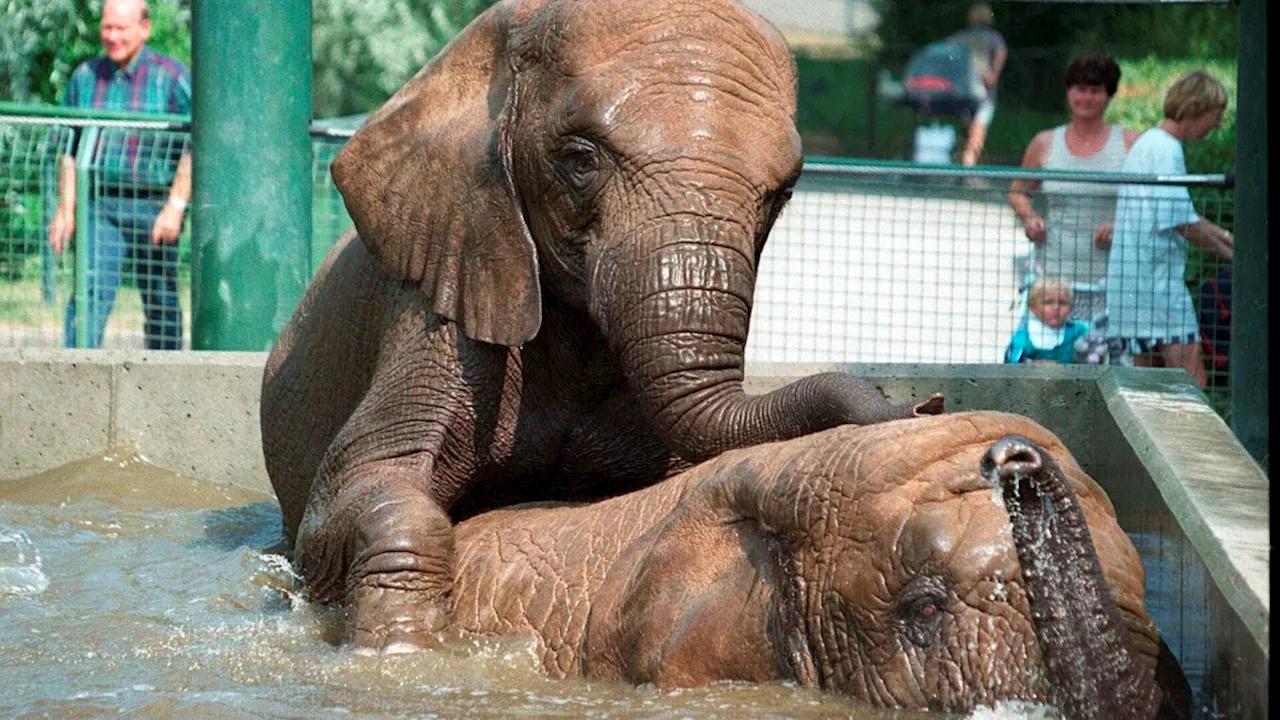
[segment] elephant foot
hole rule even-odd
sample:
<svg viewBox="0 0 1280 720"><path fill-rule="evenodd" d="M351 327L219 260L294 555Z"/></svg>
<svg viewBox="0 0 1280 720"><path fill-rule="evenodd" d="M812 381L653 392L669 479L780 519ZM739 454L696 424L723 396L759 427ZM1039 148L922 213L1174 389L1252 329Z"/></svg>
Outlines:
<svg viewBox="0 0 1280 720"><path fill-rule="evenodd" d="M351 647L355 653L365 655L387 655L412 653L441 646L442 633L449 621L449 613L422 591L383 586L363 585L357 587L347 611L347 637L344 644Z"/></svg>
<svg viewBox="0 0 1280 720"><path fill-rule="evenodd" d="M912 416L919 417L931 415L939 415L945 413L945 407L944 396L940 393L935 393L924 401L915 405L912 409Z"/></svg>

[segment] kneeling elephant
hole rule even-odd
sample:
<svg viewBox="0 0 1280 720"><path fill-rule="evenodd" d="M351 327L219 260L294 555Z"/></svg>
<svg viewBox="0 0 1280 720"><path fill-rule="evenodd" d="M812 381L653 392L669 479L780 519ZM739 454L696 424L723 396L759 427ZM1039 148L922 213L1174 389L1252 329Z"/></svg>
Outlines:
<svg viewBox="0 0 1280 720"><path fill-rule="evenodd" d="M814 374L760 396L744 391L745 348L757 274L766 240L801 172L794 61L780 33L735 0L502 0L480 15L355 133L332 163L332 175L358 232L336 243L276 342L265 366L261 407L264 458L296 565L313 599L345 605L347 643L370 653L423 648L448 620L454 520L525 500L593 500L644 487L725 450L791 438L842 424L864 424L942 411L940 395L895 407L868 381L837 372Z"/></svg>
<svg viewBox="0 0 1280 720"><path fill-rule="evenodd" d="M482 514L457 526L453 620L456 631L483 634L533 633L538 640L543 666L551 676L609 678L673 688L724 680L763 682L786 679L891 707L961 710L1016 699L1057 704L1068 717L1155 717L1161 699L1185 698L1185 681L1144 609L1144 573L1139 554L1118 525L1111 502L1052 433L1022 416L982 412L840 427L799 439L728 452L653 487L590 505L523 505Z"/></svg>

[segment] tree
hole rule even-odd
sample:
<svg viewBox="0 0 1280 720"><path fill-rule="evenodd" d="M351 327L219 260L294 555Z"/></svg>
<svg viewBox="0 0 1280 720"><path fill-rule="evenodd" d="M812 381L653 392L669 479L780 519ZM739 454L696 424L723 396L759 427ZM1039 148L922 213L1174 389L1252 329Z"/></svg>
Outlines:
<svg viewBox="0 0 1280 720"><path fill-rule="evenodd" d="M317 118L370 111L382 103L478 14L496 0L312 0L313 24L313 106ZM101 53L98 28L103 0L0 0L0 99L27 102L57 103L75 65ZM150 45L191 65L191 0L149 0L152 29Z"/></svg>
<svg viewBox="0 0 1280 720"><path fill-rule="evenodd" d="M476 16L493 4L491 0L313 0L313 107L315 117L330 117L371 111L380 105L415 73Z"/></svg>

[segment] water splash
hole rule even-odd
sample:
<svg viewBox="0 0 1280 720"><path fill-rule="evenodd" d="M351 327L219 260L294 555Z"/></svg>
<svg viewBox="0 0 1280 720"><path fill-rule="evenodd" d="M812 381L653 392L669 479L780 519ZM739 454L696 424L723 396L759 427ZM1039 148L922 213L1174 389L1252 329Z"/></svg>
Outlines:
<svg viewBox="0 0 1280 720"><path fill-rule="evenodd" d="M41 559L38 551L25 532L0 530L0 595L40 595L50 587L50 580L41 570Z"/></svg>
<svg viewBox="0 0 1280 720"><path fill-rule="evenodd" d="M992 706L981 706L977 708L965 720L1060 720L1061 714L1056 708L1047 705L1025 701L998 701Z"/></svg>

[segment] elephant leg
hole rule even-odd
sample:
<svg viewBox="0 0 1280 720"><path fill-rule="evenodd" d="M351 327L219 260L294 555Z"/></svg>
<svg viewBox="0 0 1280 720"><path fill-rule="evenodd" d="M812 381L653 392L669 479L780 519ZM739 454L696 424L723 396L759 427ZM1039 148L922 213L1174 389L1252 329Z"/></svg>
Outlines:
<svg viewBox="0 0 1280 720"><path fill-rule="evenodd" d="M364 651L392 652L436 645L433 633L447 624L452 577L453 537L447 506L450 488L473 475L472 449L464 442L467 411L455 379L405 370L428 367L432 341L413 334L392 353L395 360L375 374L368 393L331 443L317 473L298 532L294 555L315 600L342 603L347 616L344 641ZM454 448L453 484L444 479L451 468L439 459L446 444Z"/></svg>
<svg viewBox="0 0 1280 720"><path fill-rule="evenodd" d="M346 617L343 644L353 646L358 652L385 653L406 652L437 644L436 633L447 625L452 578L453 530L445 511L425 492L422 471L405 466L402 459L366 465L340 483L343 490L319 511L313 501L301 525L297 547L297 565L312 589L313 598L322 601L342 601Z"/></svg>

